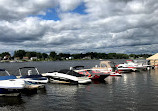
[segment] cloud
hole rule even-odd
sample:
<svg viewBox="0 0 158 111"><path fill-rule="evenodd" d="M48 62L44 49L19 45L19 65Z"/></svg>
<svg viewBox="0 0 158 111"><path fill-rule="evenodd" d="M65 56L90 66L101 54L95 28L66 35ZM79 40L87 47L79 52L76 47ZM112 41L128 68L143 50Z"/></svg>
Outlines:
<svg viewBox="0 0 158 111"><path fill-rule="evenodd" d="M110 52L123 53L154 53L157 51L155 48L158 44L158 38L157 40L158 33L157 28L158 30L158 2L155 0L139 0L141 1L135 0L27 0L23 1L17 0L13 1L9 0L2 0L0 3L0 40L1 46L0 51L12 51L20 49L35 51L46 52L54 51L58 52L73 53L88 52L92 51L110 53ZM45 15L49 9L55 9L60 19L61 20L45 20L37 16L41 14ZM80 4L84 4L86 14L81 14L73 12Z"/></svg>
<svg viewBox="0 0 158 111"><path fill-rule="evenodd" d="M75 8L81 4L82 0L59 0L59 3L61 11L70 11L75 9Z"/></svg>
<svg viewBox="0 0 158 111"><path fill-rule="evenodd" d="M46 9L49 8L55 7L57 5L57 1L53 0L13 0L15 1L9 0L1 0L0 5L0 19L5 20L15 20L20 19L24 17L27 17L31 15L45 14Z"/></svg>

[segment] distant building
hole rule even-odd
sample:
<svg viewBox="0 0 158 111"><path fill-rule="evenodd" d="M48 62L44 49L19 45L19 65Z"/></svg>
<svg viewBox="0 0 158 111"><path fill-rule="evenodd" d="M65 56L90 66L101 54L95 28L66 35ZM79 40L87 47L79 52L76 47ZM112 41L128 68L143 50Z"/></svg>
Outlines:
<svg viewBox="0 0 158 111"><path fill-rule="evenodd" d="M156 54L146 59L149 60L150 60L150 65L158 66L158 53L156 53Z"/></svg>
<svg viewBox="0 0 158 111"><path fill-rule="evenodd" d="M63 60L67 59L65 57L61 57L62 61Z"/></svg>
<svg viewBox="0 0 158 111"><path fill-rule="evenodd" d="M69 57L69 61L70 60L74 59L74 57Z"/></svg>
<svg viewBox="0 0 158 111"><path fill-rule="evenodd" d="M15 57L14 60L20 60L20 57Z"/></svg>
<svg viewBox="0 0 158 111"><path fill-rule="evenodd" d="M31 61L39 59L36 57L31 57L30 59Z"/></svg>
<svg viewBox="0 0 158 111"><path fill-rule="evenodd" d="M29 57L23 57L23 60L29 60Z"/></svg>
<svg viewBox="0 0 158 111"><path fill-rule="evenodd" d="M90 61L91 57L92 56L87 56L82 59L89 59Z"/></svg>
<svg viewBox="0 0 158 111"><path fill-rule="evenodd" d="M66 58L66 60L70 60L74 59L74 58L70 56L71 57Z"/></svg>
<svg viewBox="0 0 158 111"><path fill-rule="evenodd" d="M11 56L7 55L3 57L3 60L9 60L11 58L9 57Z"/></svg>

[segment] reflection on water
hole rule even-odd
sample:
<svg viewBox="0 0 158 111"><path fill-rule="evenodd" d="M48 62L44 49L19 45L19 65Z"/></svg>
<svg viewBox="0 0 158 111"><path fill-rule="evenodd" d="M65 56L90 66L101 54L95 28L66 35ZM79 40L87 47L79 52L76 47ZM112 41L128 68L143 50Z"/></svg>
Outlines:
<svg viewBox="0 0 158 111"><path fill-rule="evenodd" d="M105 78L105 81L92 80L92 83L95 84L108 84Z"/></svg>
<svg viewBox="0 0 158 111"><path fill-rule="evenodd" d="M22 105L23 103L24 105L24 100L23 102L22 98L18 97L0 97L0 111L22 111L23 110Z"/></svg>
<svg viewBox="0 0 158 111"><path fill-rule="evenodd" d="M121 77L107 77L105 82L101 83L93 80L92 84L84 85L74 85L52 84L50 83L46 85L45 89L39 91L35 94L28 95L22 94L22 98L0 98L0 110L7 111L64 111L73 111L77 110L82 111L101 111L105 110L110 111L118 111L116 110L123 111L157 111L158 107L158 69L154 69L156 70L144 71L138 72L126 73ZM58 61L54 62L39 62L21 63L1 64L1 67L8 69L11 73L15 73L14 69L24 66L34 66L39 68L40 72L45 72L49 71L62 69L77 65L84 65L87 67L91 67L96 65L94 64L99 64L99 61Z"/></svg>
<svg viewBox="0 0 158 111"><path fill-rule="evenodd" d="M17 97L0 97L0 107L7 106L20 105L24 103L22 99L23 98Z"/></svg>

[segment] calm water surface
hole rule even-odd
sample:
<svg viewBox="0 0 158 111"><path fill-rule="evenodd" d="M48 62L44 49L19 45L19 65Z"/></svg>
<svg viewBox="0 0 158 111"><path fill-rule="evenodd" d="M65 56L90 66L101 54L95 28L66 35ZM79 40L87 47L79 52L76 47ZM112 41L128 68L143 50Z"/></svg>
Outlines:
<svg viewBox="0 0 158 111"><path fill-rule="evenodd" d="M104 111L157 111L158 109L158 69L149 71L135 72L124 74L123 73L123 77L107 77L105 83L92 82L94 83L87 85L73 85L51 84L47 84L45 89L39 90L37 94L27 95L22 94L22 98L14 97L0 97L0 110L3 111ZM78 65L83 65L88 68L92 67L100 62L94 59L93 61L66 61L44 62L37 62L15 63L0 63L1 68L6 68L11 74L18 75L18 68L25 66L34 66L38 68L41 73L51 71L63 69ZM114 62L119 63L125 62L123 60L113 60Z"/></svg>

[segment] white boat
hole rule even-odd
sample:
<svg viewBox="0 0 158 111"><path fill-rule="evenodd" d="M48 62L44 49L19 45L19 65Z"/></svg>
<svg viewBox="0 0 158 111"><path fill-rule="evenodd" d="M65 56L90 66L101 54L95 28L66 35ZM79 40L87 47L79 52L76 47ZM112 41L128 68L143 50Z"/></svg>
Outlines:
<svg viewBox="0 0 158 111"><path fill-rule="evenodd" d="M63 70L52 72L43 73L42 75L49 78L50 80L50 82L54 83L58 83L73 84L84 84L91 83L91 80L87 77L78 73L73 71L74 70L63 69Z"/></svg>
<svg viewBox="0 0 158 111"><path fill-rule="evenodd" d="M139 64L143 66L145 68L143 69L149 70L154 68L154 66L150 65L150 61L148 60L134 60L132 61L136 64Z"/></svg>
<svg viewBox="0 0 158 111"><path fill-rule="evenodd" d="M134 69L126 67L124 64L118 64L120 65L116 65L116 66L118 70L118 72L122 73L123 72L130 72L134 71ZM136 70L136 69L135 68L135 70Z"/></svg>
<svg viewBox="0 0 158 111"><path fill-rule="evenodd" d="M19 70L20 76L17 76L18 78L23 80L32 84L36 84L37 86L37 84L42 86L43 85L47 83L48 83L48 78L44 77L41 75L36 67L23 67L19 68Z"/></svg>
<svg viewBox="0 0 158 111"><path fill-rule="evenodd" d="M137 71L146 69L146 66L142 66L144 65L141 63L137 63L132 60L126 60L126 63L116 65L116 66L120 72L121 71L124 72Z"/></svg>
<svg viewBox="0 0 158 111"><path fill-rule="evenodd" d="M10 73L4 69L0 69L1 74L0 75L0 96L16 96L20 95L20 91L25 88L25 81L15 78L17 77L13 75L8 74Z"/></svg>

